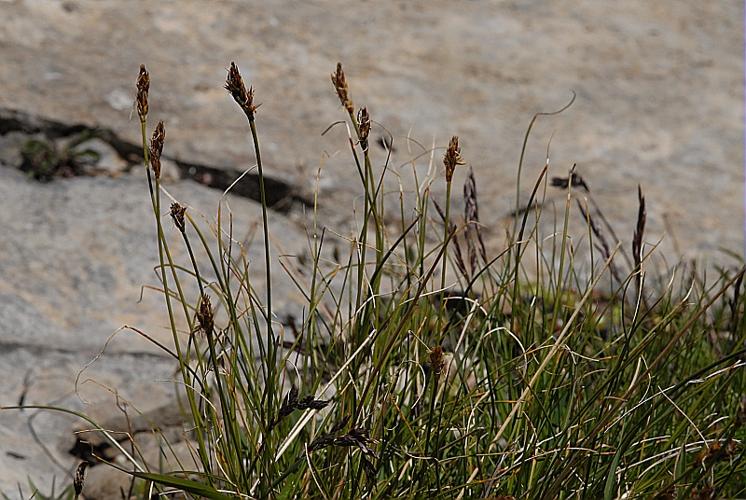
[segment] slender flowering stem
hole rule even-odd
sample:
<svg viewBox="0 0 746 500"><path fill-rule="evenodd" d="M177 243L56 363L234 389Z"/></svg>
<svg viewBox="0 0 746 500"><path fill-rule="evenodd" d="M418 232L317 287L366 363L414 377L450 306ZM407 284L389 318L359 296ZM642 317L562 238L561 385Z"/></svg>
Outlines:
<svg viewBox="0 0 746 500"><path fill-rule="evenodd" d="M451 231L450 222L450 209L452 181L456 166L464 164L460 152L459 139L457 136L453 136L444 155L443 161L445 168L446 190L446 207L445 212L443 246L444 244L441 272L441 277L440 308L440 312L438 316L438 321L439 331L442 324L442 320L445 314L445 292L447 265L447 242Z"/></svg>

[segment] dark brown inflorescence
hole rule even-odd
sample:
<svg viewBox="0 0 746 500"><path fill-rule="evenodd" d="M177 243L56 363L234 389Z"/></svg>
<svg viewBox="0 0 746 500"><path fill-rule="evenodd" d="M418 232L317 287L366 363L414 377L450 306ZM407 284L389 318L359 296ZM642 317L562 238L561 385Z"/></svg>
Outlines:
<svg viewBox="0 0 746 500"><path fill-rule="evenodd" d="M85 476L86 470L88 466L88 462L81 462L76 469L74 480L73 484L75 492L75 498L77 498L81 495L85 480Z"/></svg>
<svg viewBox="0 0 746 500"><path fill-rule="evenodd" d="M551 181L551 185L562 189L566 189L571 186L581 188L587 192L589 192L589 188L587 184L583 178L578 174L572 171L569 177L552 177Z"/></svg>
<svg viewBox="0 0 746 500"><path fill-rule="evenodd" d="M361 146L364 150L368 150L368 139L370 131L371 125L370 116L366 107L362 107L358 112L357 120L358 120L359 137Z"/></svg>
<svg viewBox="0 0 746 500"><path fill-rule="evenodd" d="M645 200L640 186L638 186L638 213L632 245L632 252L636 271L640 271L642 259L642 243L646 221L646 209Z"/></svg>
<svg viewBox="0 0 746 500"><path fill-rule="evenodd" d="M186 208L178 203L172 203L170 207L170 214L176 227L184 234L185 228L185 216Z"/></svg>
<svg viewBox="0 0 746 500"><path fill-rule="evenodd" d="M233 61L231 63L226 80L225 88L231 95L235 101L244 112L249 120L253 120L255 112L258 106L254 105L254 92L252 86L247 90L237 65Z"/></svg>
<svg viewBox="0 0 746 500"><path fill-rule="evenodd" d="M149 156L151 168L156 179L160 179L161 169L161 163L160 161L165 138L165 130L163 122L159 121L153 133L150 146Z"/></svg>
<svg viewBox="0 0 746 500"><path fill-rule="evenodd" d="M270 426L270 429L274 428L280 421L297 410L320 410L326 407L331 402L327 400L316 399L312 396L308 396L299 399L298 389L293 385L283 401L277 416Z"/></svg>
<svg viewBox="0 0 746 500"><path fill-rule="evenodd" d="M139 117L141 122L145 122L148 111L148 96L150 81L149 73L148 72L144 65L140 65L140 69L136 84L137 88L136 105Z"/></svg>
<svg viewBox="0 0 746 500"><path fill-rule="evenodd" d="M345 447L357 447L366 455L376 457L375 453L369 447L371 440L367 429L360 427L350 429L349 433L337 435L333 432L320 436L313 440L308 446L308 451L314 451L326 448L330 446Z"/></svg>
<svg viewBox="0 0 746 500"><path fill-rule="evenodd" d="M430 355L430 362L433 372L437 377L441 374L443 369L445 366L445 362L443 350L441 346L436 346L431 350Z"/></svg>
<svg viewBox="0 0 746 500"><path fill-rule="evenodd" d="M487 262L487 258L486 249L481 231L481 226L479 220L478 205L476 183L473 171L470 167L464 186L463 196L465 208L464 213L466 224L466 239L469 255L470 268L473 276L477 269L477 246L483 262Z"/></svg>
<svg viewBox="0 0 746 500"><path fill-rule="evenodd" d="M458 136L453 136L450 141L443 160L446 171L446 180L449 184L452 181L453 175L457 166L464 164L460 152L459 140Z"/></svg>
<svg viewBox="0 0 746 500"><path fill-rule="evenodd" d="M341 103L350 114L354 113L354 106L352 101L349 97L349 91L344 72L341 63L337 63L336 72L331 75L331 79Z"/></svg>
<svg viewBox="0 0 746 500"><path fill-rule="evenodd" d="M203 293L197 313L197 319L201 328L209 338L212 336L214 329L214 315L209 297Z"/></svg>

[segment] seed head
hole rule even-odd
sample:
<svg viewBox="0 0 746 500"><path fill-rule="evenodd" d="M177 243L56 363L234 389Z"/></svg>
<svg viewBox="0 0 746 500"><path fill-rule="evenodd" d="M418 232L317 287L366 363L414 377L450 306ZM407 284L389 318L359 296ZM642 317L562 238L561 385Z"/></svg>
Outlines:
<svg viewBox="0 0 746 500"><path fill-rule="evenodd" d="M316 399L312 396L307 396L301 399L298 398L299 393L296 387L292 386L290 390L283 400L283 401L277 416L272 422L269 427L271 429L275 427L280 421L297 410L305 410L309 409L314 410L320 410L326 407L330 402L330 400L324 400Z"/></svg>
<svg viewBox="0 0 746 500"><path fill-rule="evenodd" d="M177 228L183 233L185 232L185 216L186 208L178 203L172 203L170 210L170 214Z"/></svg>
<svg viewBox="0 0 746 500"><path fill-rule="evenodd" d="M351 115L354 111L354 106L352 101L348 95L348 87L343 69L341 63L337 63L336 72L331 75L331 79L341 103Z"/></svg>
<svg viewBox="0 0 746 500"><path fill-rule="evenodd" d="M713 463L729 459L737 453L738 449L736 442L731 439L729 439L723 443L716 441L713 442L700 451L698 458L701 463L710 465Z"/></svg>
<svg viewBox="0 0 746 500"><path fill-rule="evenodd" d="M646 210L645 199L642 193L641 187L638 184L638 215L632 245L633 256L635 264L635 268L639 271L642 259L642 243L646 221Z"/></svg>
<svg viewBox="0 0 746 500"><path fill-rule="evenodd" d="M153 133L150 146L149 158L152 170L156 179L160 179L161 169L161 163L160 161L165 138L165 130L163 122L159 121Z"/></svg>
<svg viewBox="0 0 746 500"><path fill-rule="evenodd" d="M445 362L443 354L443 350L441 346L436 346L431 350L430 355L430 361L432 369L436 376L440 375L445 365Z"/></svg>
<svg viewBox="0 0 746 500"><path fill-rule="evenodd" d="M366 107L362 107L358 112L357 118L358 122L359 137L361 145L364 151L368 149L368 138L370 131L371 125L370 116Z"/></svg>
<svg viewBox="0 0 746 500"><path fill-rule="evenodd" d="M141 64L139 74L136 83L137 91L136 104L139 117L141 122L145 122L148 111L148 96L150 81L149 73L146 69L144 64Z"/></svg>
<svg viewBox="0 0 746 500"><path fill-rule="evenodd" d="M343 447L358 447L364 455L377 458L375 453L368 445L373 443L366 428L353 428L348 433L340 435L335 435L334 432L322 435L313 440L308 446L308 451L314 451L326 448L330 446Z"/></svg>
<svg viewBox="0 0 746 500"><path fill-rule="evenodd" d="M197 319L201 328L209 338L211 336L214 330L214 315L209 297L205 294L203 294L201 299L199 308L197 312Z"/></svg>
<svg viewBox="0 0 746 500"><path fill-rule="evenodd" d="M82 492L82 490L84 485L86 468L88 467L89 463L84 461L79 464L76 470L74 477L74 482L73 484L75 492L75 497L78 498Z"/></svg>
<svg viewBox="0 0 746 500"><path fill-rule="evenodd" d="M458 136L453 136L450 141L443 160L446 171L446 180L449 184L452 180L452 178L457 165L465 165L461 157L460 152L459 140Z"/></svg>
<svg viewBox="0 0 746 500"><path fill-rule="evenodd" d="M478 204L476 182L473 170L470 166L464 185L463 195L464 203L464 213L466 224L466 240L468 249L470 265L472 274L475 272L477 265L477 247L478 245L479 254L484 262L488 262L486 250L479 221Z"/></svg>
<svg viewBox="0 0 746 500"><path fill-rule="evenodd" d="M589 187L583 178L578 174L572 171L569 177L553 177L551 180L551 186L565 189L569 187L569 186L581 188L587 192L589 192Z"/></svg>
<svg viewBox="0 0 746 500"><path fill-rule="evenodd" d="M226 80L225 88L231 95L235 101L244 112L249 120L253 120L255 112L258 106L253 105L254 95L253 86L247 90L242 77L236 64L232 61Z"/></svg>

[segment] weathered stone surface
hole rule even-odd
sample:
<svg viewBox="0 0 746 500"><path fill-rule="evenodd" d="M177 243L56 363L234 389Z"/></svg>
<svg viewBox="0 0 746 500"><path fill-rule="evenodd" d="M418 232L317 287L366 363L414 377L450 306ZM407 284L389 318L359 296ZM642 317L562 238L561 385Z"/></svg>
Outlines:
<svg viewBox="0 0 746 500"><path fill-rule="evenodd" d="M328 79L338 59L345 64L354 102L368 106L374 118L396 134L397 153L392 162L396 167L421 150L403 139L409 133L426 146L444 146L452 133L462 136L464 158L474 165L483 197L483 223L497 240L513 203L515 169L525 128L534 112L557 109L577 91L576 104L563 116L539 120L529 146L523 188L527 191L544 162L545 149L551 134L554 171L561 174L576 161L622 234L632 234L636 185L641 182L649 196L649 242L662 233L674 233L682 254L715 257L720 246L741 252L743 244L742 183L742 4L738 2L650 2L639 0L609 5L591 0L552 2L387 2L382 5L336 1L291 3L281 1L225 3L206 9L199 0L170 3L19 0L2 4L0 79L4 82L0 103L54 118L106 125L137 144L139 131L132 114L133 85L139 63L147 63L152 75L151 112L153 119L165 119L169 131L166 152L190 161L244 168L253 162L245 121L222 88L226 66L234 59L255 88L261 106L258 117L267 169L299 185L312 185L315 171L325 153L341 153L325 161L324 176L335 180L320 198L328 204L353 200L358 181L340 127L322 138L320 131L344 116ZM663 246L670 252L673 238L668 234Z"/></svg>
<svg viewBox="0 0 746 500"><path fill-rule="evenodd" d="M116 176L124 172L128 167L127 161L122 158L113 147L101 139L95 138L76 145L73 149L79 154L84 154L92 156L90 164L86 166L85 173L92 175L103 175Z"/></svg>
<svg viewBox="0 0 746 500"><path fill-rule="evenodd" d="M514 204L516 166L526 125L535 112L557 109L576 91L574 107L558 117L539 118L529 143L521 189L524 202L540 168L551 136L552 175L563 175L575 161L619 235L631 235L637 210L636 185L643 184L648 201L648 243L665 234L662 249L675 261L678 253L731 263L719 248L740 252L743 247L743 195L742 2L653 2L635 0L613 4L591 0L551 2L450 2L445 0L373 2L220 2L206 7L202 1L158 2L15 0L0 2L0 105L64 122L108 127L130 143L139 144L139 128L133 112L134 80L140 62L151 70L151 119L164 119L168 130L164 154L175 161L245 170L255 162L245 120L222 88L226 65L234 59L257 91L259 128L268 175L310 192L320 165L320 219L334 228L348 221L352 207L361 208L357 175L342 126L321 137L322 130L344 116L328 78L338 60L344 62L353 100L396 136L390 168L411 188L409 159L419 155L417 176L425 176L430 145L444 146L451 134L461 135L464 158L474 167L478 181L481 220L492 248L498 247ZM84 402L71 391L77 374L102 348L110 334L126 324L142 328L163 342L170 342L160 295L147 289L138 302L141 284L157 285L155 229L142 170L136 167L116 179L101 177L69 179L42 185L13 170L0 167L0 378L0 404L30 403L53 403L87 411L114 400L110 392L90 381L80 385ZM59 467L34 440L27 423L30 413L1 411L0 416L0 491L13 495L28 476L41 485L76 465L60 444L73 418L41 412L31 424ZM105 354L81 376L111 387L145 411L170 393L173 364L148 342L126 330L114 337ZM177 175L165 186L173 195L212 217L220 193L189 182L176 182ZM275 252L302 253L305 237L292 217L272 213L272 229L279 236ZM259 210L255 202L232 198L236 227L243 235L258 228ZM18 147L28 134L0 134L0 163L17 164ZM298 296L286 279L274 286L278 312L292 315ZM563 193L549 190L549 203L563 207ZM256 181L247 177L245 196L255 199ZM385 160L385 150L373 145L377 169ZM259 264L253 284L261 290L264 278ZM444 182L437 176L433 192L442 198ZM195 169L195 181L216 174ZM434 166L440 168L441 149L434 152ZM377 140L385 132L376 125L372 132ZM261 256L258 238L251 251ZM455 173L459 188L465 171Z"/></svg>
<svg viewBox="0 0 746 500"><path fill-rule="evenodd" d="M80 386L80 397L74 393L75 378L82 368L96 353L91 351L63 352L50 341L49 347L23 346L22 330L14 330L17 343L22 345L9 346L7 340L11 333L3 327L0 337L3 344L0 356L0 373L4 381L0 396L0 405L18 404L20 397L25 392L24 402L29 405L51 405L88 412L95 408L114 406L114 398L106 387L117 390L122 400L135 402L146 407L154 401L170 398L170 384L161 381L170 380L173 367L169 359L150 355L117 353L106 356L84 373ZM0 441L2 445L0 457L0 492L16 497L19 483L27 492L24 498L28 498L28 479L44 491L48 494L54 477L58 486L70 484L77 459L69 454L73 426L80 425L81 420L73 416L52 411L28 410L2 410L0 414ZM22 385L27 374L29 385L26 391ZM70 337L77 332L69 332Z"/></svg>
<svg viewBox="0 0 746 500"><path fill-rule="evenodd" d="M0 388L0 406L18 404L22 394L25 405L54 405L101 415L102 405L116 413L114 392L142 412L172 400L175 363L172 358L132 331L122 330L107 343L107 339L125 324L139 328L166 345L173 345L161 293L145 288L140 299L141 285L159 285L153 270L158 261L155 240L155 225L143 170L138 169L118 177L81 177L40 184L11 168L0 168L0 225L7 237L0 239L0 376L4 382ZM51 484L53 474L60 480L75 467L76 459L68 454L75 418L52 412L41 412L33 420L38 443L29 429L28 418L36 412L0 411L0 472L0 491L14 493L17 483L25 484L28 475L37 485ZM168 190L196 216L211 221L222 192L203 187L189 180L166 185ZM296 223L274 211L271 215L271 231L282 238L272 255L301 253L306 240ZM256 202L228 196L227 202L234 214L234 231L238 240L255 231L262 212ZM274 286L278 316L290 313L300 317L298 297L289 279L278 279ZM247 246L250 260L257 263L254 284L260 291L264 287L261 232ZM187 257L164 207L163 222L176 259ZM196 298L196 286L186 287L187 293ZM79 375L79 395L74 394L74 382ZM106 344L105 355L97 357Z"/></svg>
<svg viewBox="0 0 746 500"><path fill-rule="evenodd" d="M37 139L41 137L19 132L10 132L0 136L0 164L1 164L15 168L20 168L22 161L22 156L21 151L24 143L30 139Z"/></svg>
<svg viewBox="0 0 746 500"><path fill-rule="evenodd" d="M174 443L169 446L152 438L148 440L141 440L138 444L144 459L155 470L159 470L160 465L163 471L191 469L195 470L196 466L190 455L190 444L185 442ZM96 467L89 470L84 486L83 493L87 500L105 500L123 497L119 491L128 492L131 484L131 476L114 468L106 467ZM196 445L191 443L192 451Z"/></svg>

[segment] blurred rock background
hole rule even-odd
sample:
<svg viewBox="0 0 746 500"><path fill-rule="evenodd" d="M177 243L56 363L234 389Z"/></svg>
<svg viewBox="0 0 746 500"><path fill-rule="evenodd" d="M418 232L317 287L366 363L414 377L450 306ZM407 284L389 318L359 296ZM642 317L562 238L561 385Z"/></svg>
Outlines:
<svg viewBox="0 0 746 500"><path fill-rule="evenodd" d="M631 236L637 210L636 185L641 183L648 201L648 244L658 242L670 263L682 258L735 266L743 250L743 2L732 0L718 2L629 0L624 2L572 1L345 1L263 2L36 0L0 0L0 378L0 404L58 404L90 410L115 400L110 387L145 411L158 406L171 390L172 362L132 333L121 332L81 378L81 398L73 393L74 378L123 324L138 327L166 341L169 337L159 295L140 286L157 284L153 269L157 256L145 182L126 145L139 143L139 125L132 106L137 68L144 62L152 73L150 120L164 119L168 131L164 154L172 160L167 190L210 215L222 192L206 187L221 171L246 170L254 161L245 121L222 87L228 63L236 61L262 104L257 118L267 173L293 202L271 216L287 253L303 251L303 202L312 192L320 166L320 219L329 227L345 227L358 200L358 180L341 127L322 137L323 129L345 116L328 79L338 60L344 63L354 103L368 106L374 120L394 134L393 170L407 183L410 167L399 167L423 151L408 136L426 146L444 147L452 134L461 136L462 154L477 176L482 224L493 248L499 248L515 204L516 167L525 129L533 113L561 108L575 91L575 104L560 116L539 119L529 142L522 187L525 198L542 166L551 136L551 175L564 175L574 162L619 234ZM1 411L0 416L0 491L12 496L30 478L45 491L54 475L62 483L77 460L68 453L73 419L53 414ZM89 137L79 151L96 150L86 175L38 183L21 171L23 146L31 139L50 142L60 151L97 126L112 131L107 140ZM232 197L238 232L250 232L260 216L259 207L251 198ZM563 201L563 192L549 191L548 203ZM291 287L277 290L291 304ZM464 169L454 177L457 187L464 180ZM381 127L373 127L376 138L386 135ZM426 173L426 156L416 168ZM382 163L386 152L373 150ZM439 168L442 149L434 155Z"/></svg>

